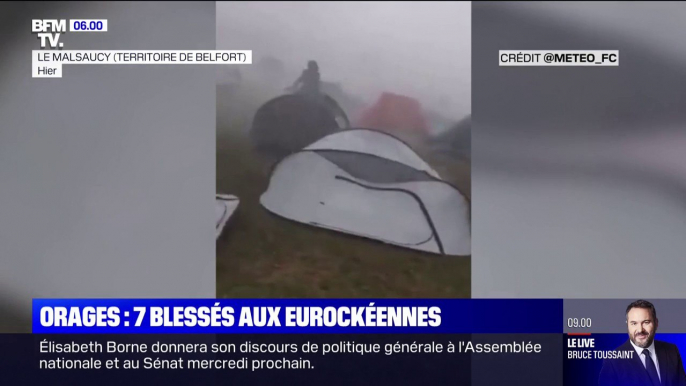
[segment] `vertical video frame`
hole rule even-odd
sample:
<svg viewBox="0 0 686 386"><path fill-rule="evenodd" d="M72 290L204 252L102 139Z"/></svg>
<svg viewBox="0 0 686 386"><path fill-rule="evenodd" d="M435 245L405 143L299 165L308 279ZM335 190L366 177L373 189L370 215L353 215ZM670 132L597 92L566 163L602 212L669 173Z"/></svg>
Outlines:
<svg viewBox="0 0 686 386"><path fill-rule="evenodd" d="M218 2L216 48L252 50L252 63L218 66L217 77L216 201L217 297L248 298L285 297L469 298L471 289L471 3L420 3Z"/></svg>

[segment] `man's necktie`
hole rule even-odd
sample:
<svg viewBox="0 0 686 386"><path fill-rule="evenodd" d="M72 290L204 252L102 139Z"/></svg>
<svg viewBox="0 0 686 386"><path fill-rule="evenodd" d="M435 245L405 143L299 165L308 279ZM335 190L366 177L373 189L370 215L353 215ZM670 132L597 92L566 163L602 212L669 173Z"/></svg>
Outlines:
<svg viewBox="0 0 686 386"><path fill-rule="evenodd" d="M643 349L643 353L645 357L645 365L649 375L654 385L658 386L660 385L660 381L657 370L656 366L652 358L648 349Z"/></svg>

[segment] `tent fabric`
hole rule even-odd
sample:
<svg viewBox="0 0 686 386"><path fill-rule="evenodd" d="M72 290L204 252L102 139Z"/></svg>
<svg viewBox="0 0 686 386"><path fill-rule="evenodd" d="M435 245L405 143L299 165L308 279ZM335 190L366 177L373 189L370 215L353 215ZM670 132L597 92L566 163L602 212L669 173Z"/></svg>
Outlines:
<svg viewBox="0 0 686 386"><path fill-rule="evenodd" d="M384 91L374 105L363 112L360 117L357 126L377 129L390 132L398 135L403 134L418 135L423 136L429 133L429 129L427 120L423 112L420 102L413 98Z"/></svg>
<svg viewBox="0 0 686 386"><path fill-rule="evenodd" d="M335 99L325 93L321 93L322 101L330 110L333 114L339 128L350 128L350 122L348 117L345 111L338 103Z"/></svg>
<svg viewBox="0 0 686 386"><path fill-rule="evenodd" d="M226 224L233 214L237 208L239 204L239 200L236 196L223 194L217 194L216 197L215 209L216 227L216 238L218 239L221 235L223 231Z"/></svg>
<svg viewBox="0 0 686 386"><path fill-rule="evenodd" d="M454 187L441 179L439 175L403 142L388 134L366 129L350 129L329 135L282 160L274 168L267 189L260 198L261 205L272 213L297 222L377 240L404 247L438 254L462 256L471 255L470 206L468 200Z"/></svg>
<svg viewBox="0 0 686 386"><path fill-rule="evenodd" d="M434 170L412 150L410 146L389 134L369 129L353 129L341 131L335 135L330 135L306 147L305 150L334 150L368 154L394 161L418 170L424 171L439 179L438 173Z"/></svg>
<svg viewBox="0 0 686 386"><path fill-rule="evenodd" d="M305 146L327 135L349 126L349 122L345 113L333 99L325 95L320 98L299 94L287 94L273 99L267 102L256 111L250 131L250 138L255 149L260 153L273 155L279 158L300 150Z"/></svg>

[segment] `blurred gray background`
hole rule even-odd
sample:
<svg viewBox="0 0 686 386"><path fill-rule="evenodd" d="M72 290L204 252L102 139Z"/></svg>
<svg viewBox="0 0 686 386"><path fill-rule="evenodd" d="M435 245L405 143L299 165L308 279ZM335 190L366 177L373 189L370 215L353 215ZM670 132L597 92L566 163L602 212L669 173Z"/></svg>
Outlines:
<svg viewBox="0 0 686 386"><path fill-rule="evenodd" d="M559 297L572 298L683 297L686 292L686 102L686 5L682 3L646 2L567 2L495 3L473 3L473 63L472 67L473 95L473 240L472 297ZM619 50L619 67L498 67L497 50L535 50Z"/></svg>
<svg viewBox="0 0 686 386"><path fill-rule="evenodd" d="M1 3L0 12L3 58L0 63L0 331L26 330L30 316L32 297L215 297L214 195L215 191L215 69L211 66L163 65L64 65L62 79L31 79L31 50L39 49L39 41L31 32L31 18L63 18L108 19L108 33L63 33L64 49L140 50L145 49L184 50L215 50L215 2L104 3Z"/></svg>

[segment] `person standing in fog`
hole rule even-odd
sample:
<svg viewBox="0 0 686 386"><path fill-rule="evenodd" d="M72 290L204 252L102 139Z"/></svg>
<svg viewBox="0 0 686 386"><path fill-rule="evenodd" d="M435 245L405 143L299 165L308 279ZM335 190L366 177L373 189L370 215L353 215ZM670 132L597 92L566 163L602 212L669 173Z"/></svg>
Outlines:
<svg viewBox="0 0 686 386"><path fill-rule="evenodd" d="M313 60L310 60L306 69L302 73L300 77L296 80L292 86L293 89L297 89L299 93L311 96L319 96L320 92L320 77L319 68L317 62Z"/></svg>

